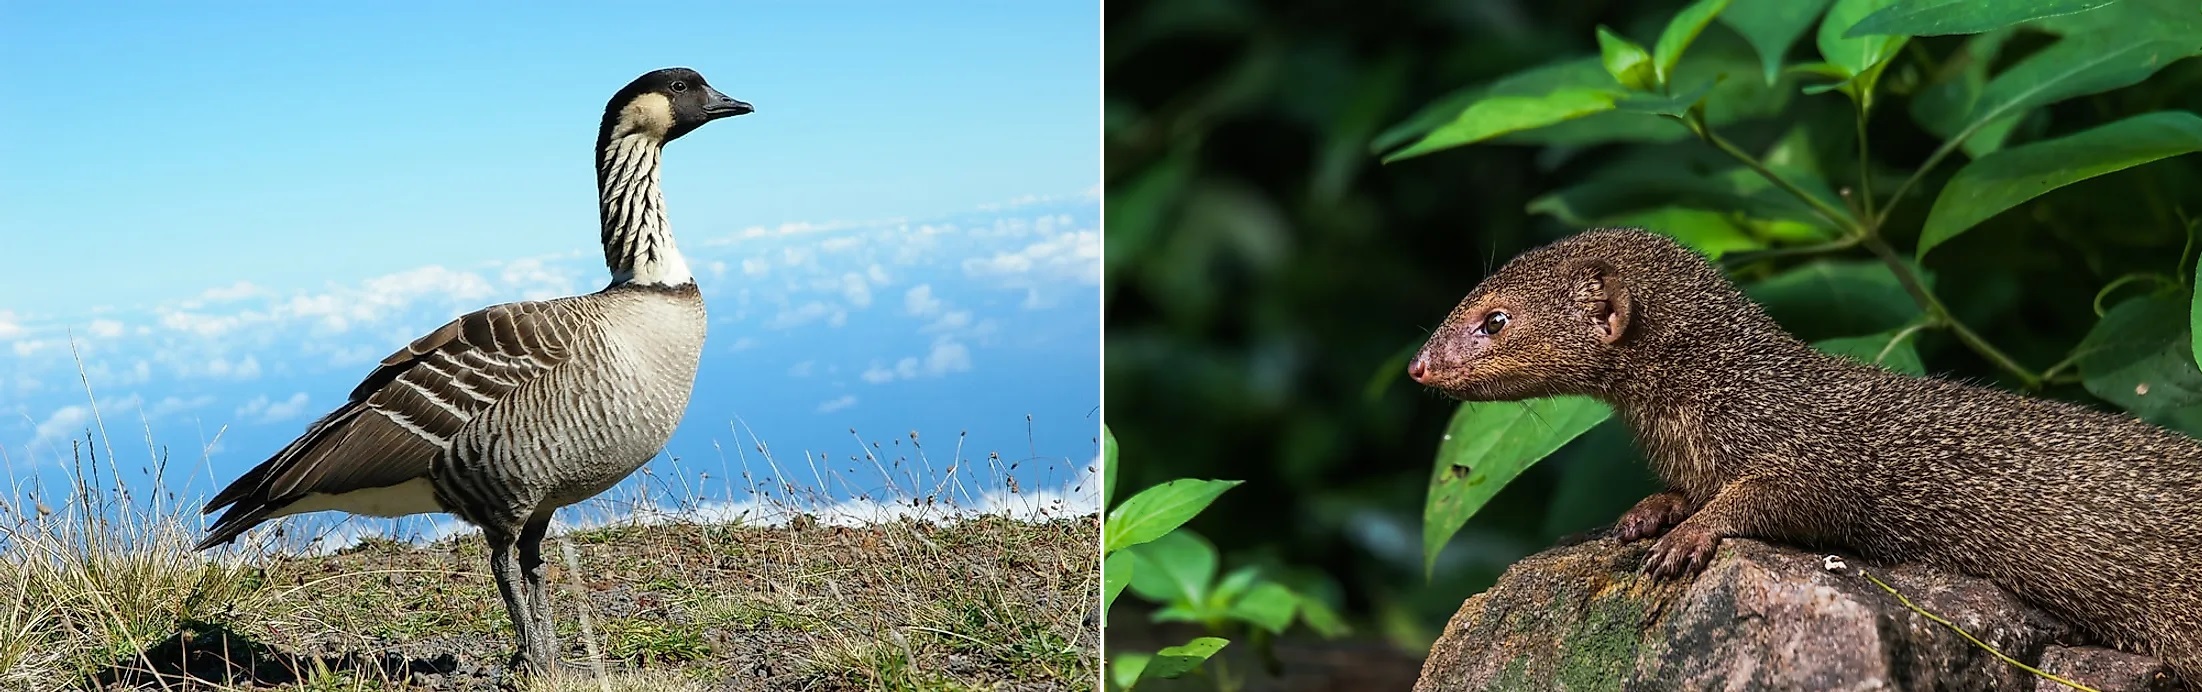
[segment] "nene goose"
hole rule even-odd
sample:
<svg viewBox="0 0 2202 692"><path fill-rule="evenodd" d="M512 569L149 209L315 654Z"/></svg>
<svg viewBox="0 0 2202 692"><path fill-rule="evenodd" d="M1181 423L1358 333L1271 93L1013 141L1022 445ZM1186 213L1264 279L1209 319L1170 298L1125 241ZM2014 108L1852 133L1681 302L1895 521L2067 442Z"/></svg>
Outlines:
<svg viewBox="0 0 2202 692"><path fill-rule="evenodd" d="M595 155L604 254L613 280L603 290L583 296L496 305L460 317L385 358L341 406L211 499L205 513L228 507L196 549L220 545L270 518L329 509L382 517L443 512L480 527L490 547L490 567L513 622L519 646L512 664L540 673L559 663L539 548L555 509L597 495L629 475L662 449L684 412L692 390L706 330L706 306L670 233L658 181L661 146L713 120L752 112L752 106L716 91L695 71L675 67L644 74L613 95L602 116Z"/></svg>

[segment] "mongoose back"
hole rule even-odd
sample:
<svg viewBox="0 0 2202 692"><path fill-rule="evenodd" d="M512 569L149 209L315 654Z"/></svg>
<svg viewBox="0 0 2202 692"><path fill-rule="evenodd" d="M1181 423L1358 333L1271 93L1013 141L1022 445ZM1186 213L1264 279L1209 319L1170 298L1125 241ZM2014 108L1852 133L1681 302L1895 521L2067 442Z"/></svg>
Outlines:
<svg viewBox="0 0 2202 692"><path fill-rule="evenodd" d="M2202 690L2202 442L2124 415L1939 379L1908 376L1820 351L1787 333L1704 257L1664 236L1629 228L1584 232L1522 254L1485 279L1444 321L1407 367L1411 378L1459 400L1496 401L1583 394L1606 402L1630 428L1666 489L1636 504L1614 527L1623 542L1657 537L1644 568L1658 578L1685 576L1702 569L1722 537L1753 537L1854 553L1875 561L1923 563L1987 579L2113 646L2160 657L2186 685Z"/></svg>

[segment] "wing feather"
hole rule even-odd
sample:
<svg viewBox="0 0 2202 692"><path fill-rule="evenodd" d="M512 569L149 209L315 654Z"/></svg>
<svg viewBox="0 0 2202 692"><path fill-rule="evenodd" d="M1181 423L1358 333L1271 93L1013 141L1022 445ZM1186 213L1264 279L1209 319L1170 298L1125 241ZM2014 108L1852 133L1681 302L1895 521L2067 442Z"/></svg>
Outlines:
<svg viewBox="0 0 2202 692"><path fill-rule="evenodd" d="M471 422L524 386L572 358L569 333L557 326L562 301L504 303L461 316L389 355L353 391L347 402L311 425L305 433L218 493L202 511L209 513L229 507L211 529L200 549L226 542L309 493L335 494L394 485L429 475L432 462Z"/></svg>

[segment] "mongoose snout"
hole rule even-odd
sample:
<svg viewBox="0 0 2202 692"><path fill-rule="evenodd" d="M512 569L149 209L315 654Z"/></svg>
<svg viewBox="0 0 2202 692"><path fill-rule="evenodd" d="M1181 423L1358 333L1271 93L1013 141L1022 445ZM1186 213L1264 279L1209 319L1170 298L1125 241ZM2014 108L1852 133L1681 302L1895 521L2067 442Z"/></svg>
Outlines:
<svg viewBox="0 0 2202 692"><path fill-rule="evenodd" d="M1819 351L1786 332L1706 258L1662 235L1635 229L1590 230L1521 254L1482 281L1446 318L1407 365L1410 378L1458 400L1498 401L1560 395L1589 395L1613 407L1666 487L1620 517L1613 535L1624 542L1657 538L1643 567L1657 578L1688 577L1704 567L1724 537L1743 536L1853 553L1873 561L1922 563L1988 579L2109 645L2162 658L2188 686L2202 685L2202 531L2202 441L2118 413L1929 377L1913 377Z"/></svg>

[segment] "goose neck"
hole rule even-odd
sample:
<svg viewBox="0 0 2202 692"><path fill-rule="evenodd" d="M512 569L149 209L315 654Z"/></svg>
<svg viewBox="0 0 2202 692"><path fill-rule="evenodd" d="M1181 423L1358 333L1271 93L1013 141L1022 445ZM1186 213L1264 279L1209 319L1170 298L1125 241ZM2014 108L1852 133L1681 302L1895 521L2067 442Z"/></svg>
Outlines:
<svg viewBox="0 0 2202 692"><path fill-rule="evenodd" d="M659 182L659 167L662 143L640 134L606 139L599 149L597 163L601 228L606 261L614 283L673 286L694 282L692 276L671 235Z"/></svg>

